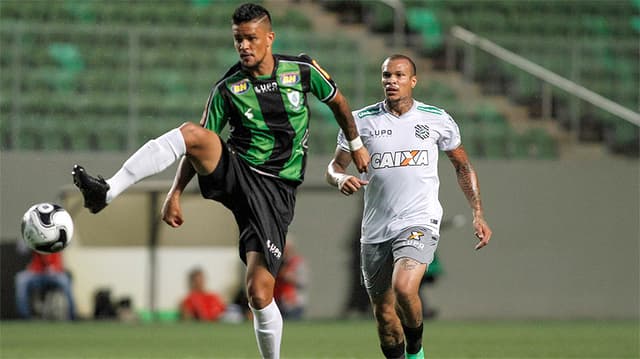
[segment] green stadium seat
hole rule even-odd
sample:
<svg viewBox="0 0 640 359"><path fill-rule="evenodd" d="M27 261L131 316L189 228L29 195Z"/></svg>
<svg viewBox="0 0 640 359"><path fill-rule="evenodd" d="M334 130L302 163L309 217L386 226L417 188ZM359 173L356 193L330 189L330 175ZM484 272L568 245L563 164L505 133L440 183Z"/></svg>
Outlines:
<svg viewBox="0 0 640 359"><path fill-rule="evenodd" d="M531 128L521 135L519 136L514 136L514 141L511 148L511 157L516 158L550 159L558 158L558 151L557 144L553 138L549 134L546 130L539 128Z"/></svg>
<svg viewBox="0 0 640 359"><path fill-rule="evenodd" d="M426 8L413 8L408 14L408 18L407 18L409 27L417 31L421 34L423 41L423 45L426 50L429 51L437 50L443 46L444 38L442 27L436 14L432 11Z"/></svg>

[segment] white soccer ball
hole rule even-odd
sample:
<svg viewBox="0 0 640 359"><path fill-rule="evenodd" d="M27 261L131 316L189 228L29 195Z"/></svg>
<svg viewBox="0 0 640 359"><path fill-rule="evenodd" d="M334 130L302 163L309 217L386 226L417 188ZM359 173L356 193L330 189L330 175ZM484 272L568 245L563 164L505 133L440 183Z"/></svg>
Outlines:
<svg viewBox="0 0 640 359"><path fill-rule="evenodd" d="M22 220L22 235L23 239L30 248L40 253L47 254L61 251L69 245L73 236L74 227L72 218L66 210L57 204L49 203L42 203L31 206L25 213Z"/></svg>

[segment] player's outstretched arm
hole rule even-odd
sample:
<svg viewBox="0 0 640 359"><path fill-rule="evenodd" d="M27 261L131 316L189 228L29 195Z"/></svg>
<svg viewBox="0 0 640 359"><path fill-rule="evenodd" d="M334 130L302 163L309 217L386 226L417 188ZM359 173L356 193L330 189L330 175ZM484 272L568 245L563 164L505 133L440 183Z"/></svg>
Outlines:
<svg viewBox="0 0 640 359"><path fill-rule="evenodd" d="M363 145L358 132L356 125L345 97L338 91L335 96L328 104L332 111L337 121L349 143L351 150L350 154L359 173L367 172L370 159L368 151Z"/></svg>
<svg viewBox="0 0 640 359"><path fill-rule="evenodd" d="M479 184L477 175L468 158L468 155L461 144L459 147L451 151L446 152L455 169L459 185L472 209L473 215L473 224L476 236L479 240L475 248L477 250L487 245L491 237L492 232L484 217L483 209L480 194Z"/></svg>
<svg viewBox="0 0 640 359"><path fill-rule="evenodd" d="M180 197L186 187L195 174L195 170L187 157L183 157L180 162L178 168L173 184L166 197L162 210L162 217L163 221L172 227L178 227L184 223L180 202Z"/></svg>
<svg viewBox="0 0 640 359"><path fill-rule="evenodd" d="M331 185L338 187L341 193L348 196L356 192L364 185L368 183L368 182L346 173L347 168L351 162L351 157L349 153L337 147L333 158L329 164L325 176L327 182Z"/></svg>

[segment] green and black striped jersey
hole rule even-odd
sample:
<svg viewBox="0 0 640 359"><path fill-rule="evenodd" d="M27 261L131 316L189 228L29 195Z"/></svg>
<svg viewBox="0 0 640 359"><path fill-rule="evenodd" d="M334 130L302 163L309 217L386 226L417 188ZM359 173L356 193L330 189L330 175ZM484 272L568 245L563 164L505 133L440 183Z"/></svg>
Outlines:
<svg viewBox="0 0 640 359"><path fill-rule="evenodd" d="M227 142L252 168L261 173L299 183L303 180L306 162L309 121L309 111L306 95L310 92L323 102L331 101L337 93L337 88L331 77L313 60L304 54L299 56L274 55L275 65L272 75L256 78L243 71L239 63L232 67L214 87L209 98L205 112L205 127L219 134L228 122L230 129L230 135Z"/></svg>

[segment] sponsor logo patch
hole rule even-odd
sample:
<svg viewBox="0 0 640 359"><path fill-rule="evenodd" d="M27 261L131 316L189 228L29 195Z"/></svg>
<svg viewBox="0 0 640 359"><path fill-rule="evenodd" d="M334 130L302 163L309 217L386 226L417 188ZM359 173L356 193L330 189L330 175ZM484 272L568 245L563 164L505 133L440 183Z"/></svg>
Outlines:
<svg viewBox="0 0 640 359"><path fill-rule="evenodd" d="M283 85L292 85L296 84L300 82L300 76L298 72L288 72L280 75L280 83Z"/></svg>
<svg viewBox="0 0 640 359"><path fill-rule="evenodd" d="M279 259L281 258L282 254L281 250L273 243L269 240L268 239L266 243L268 251L274 256Z"/></svg>
<svg viewBox="0 0 640 359"><path fill-rule="evenodd" d="M374 130L373 135L376 137L391 137L392 135L392 130L390 129L382 129L378 130Z"/></svg>
<svg viewBox="0 0 640 359"><path fill-rule="evenodd" d="M244 79L240 81L230 85L230 89L233 93L237 95L245 93L249 88L249 81L246 79Z"/></svg>
<svg viewBox="0 0 640 359"><path fill-rule="evenodd" d="M405 151L388 152L378 153L373 153L371 156L371 165L373 169L415 166L429 166L428 151L426 150L407 150Z"/></svg>
<svg viewBox="0 0 640 359"><path fill-rule="evenodd" d="M278 91L279 87L276 81L272 81L272 82L263 83L259 84L254 84L254 88L255 92L259 94Z"/></svg>

